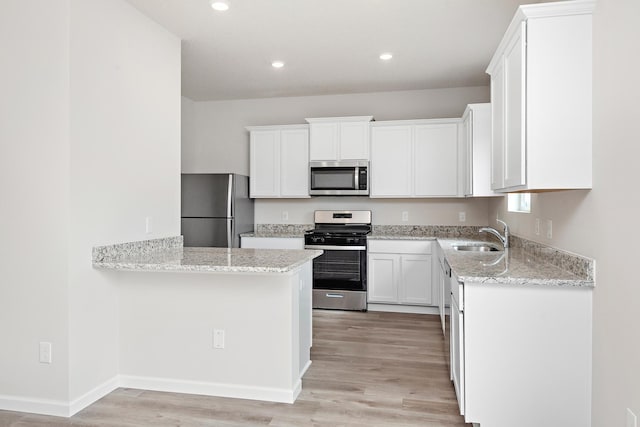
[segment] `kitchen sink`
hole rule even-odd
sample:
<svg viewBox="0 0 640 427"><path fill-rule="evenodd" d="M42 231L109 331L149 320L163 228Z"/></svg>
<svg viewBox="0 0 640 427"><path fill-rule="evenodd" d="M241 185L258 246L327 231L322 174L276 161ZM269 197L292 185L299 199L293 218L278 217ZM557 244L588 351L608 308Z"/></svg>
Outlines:
<svg viewBox="0 0 640 427"><path fill-rule="evenodd" d="M502 250L492 245L484 244L464 244L462 245L454 245L451 247L455 250L460 251L483 252L496 252Z"/></svg>

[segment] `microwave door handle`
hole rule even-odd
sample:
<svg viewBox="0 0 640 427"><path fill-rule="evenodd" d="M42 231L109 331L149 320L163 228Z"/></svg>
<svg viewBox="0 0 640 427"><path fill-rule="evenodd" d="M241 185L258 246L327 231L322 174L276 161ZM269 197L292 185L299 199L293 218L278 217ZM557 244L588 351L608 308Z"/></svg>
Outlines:
<svg viewBox="0 0 640 427"><path fill-rule="evenodd" d="M359 188L359 167L357 166L355 167L354 180L354 190L358 190Z"/></svg>

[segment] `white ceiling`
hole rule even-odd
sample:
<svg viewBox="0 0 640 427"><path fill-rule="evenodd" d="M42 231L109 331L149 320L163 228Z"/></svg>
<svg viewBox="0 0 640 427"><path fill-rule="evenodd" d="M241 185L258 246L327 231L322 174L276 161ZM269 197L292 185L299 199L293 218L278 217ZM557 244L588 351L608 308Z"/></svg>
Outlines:
<svg viewBox="0 0 640 427"><path fill-rule="evenodd" d="M225 13L212 11L207 0L127 0L135 7L182 39L182 91L184 96L198 101L407 90L488 85L489 80L485 70L518 5L539 2L535 0L229 0L231 8ZM391 52L395 56L388 63L378 59L381 52ZM277 59L286 63L283 69L273 69L270 64Z"/></svg>

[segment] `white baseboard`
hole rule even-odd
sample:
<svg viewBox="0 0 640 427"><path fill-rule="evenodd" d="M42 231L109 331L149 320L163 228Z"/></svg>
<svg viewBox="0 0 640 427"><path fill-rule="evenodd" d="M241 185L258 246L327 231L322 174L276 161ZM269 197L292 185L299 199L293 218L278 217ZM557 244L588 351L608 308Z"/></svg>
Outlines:
<svg viewBox="0 0 640 427"><path fill-rule="evenodd" d="M304 367L301 372L300 377L303 377L305 373L306 373L310 366L311 366L312 362L313 361L309 360Z"/></svg>
<svg viewBox="0 0 640 427"><path fill-rule="evenodd" d="M82 396L70 402L58 400L31 398L27 398L15 396L0 395L0 409L9 411L22 412L53 416L66 417L70 417L76 413L90 405L119 387L119 377L114 377L100 385Z"/></svg>
<svg viewBox="0 0 640 427"><path fill-rule="evenodd" d="M407 305L385 304L369 303L367 309L368 311L389 312L405 313L420 314L424 314L439 315L439 308L434 306L415 306Z"/></svg>
<svg viewBox="0 0 640 427"><path fill-rule="evenodd" d="M0 410L20 412L62 417L70 417L107 395L119 387L123 387L168 392L195 394L212 396L237 398L287 403L293 403L301 392L302 382L299 378L292 389L285 389L202 382L160 378L119 375L109 380L70 402L60 400L29 398L5 395L0 395ZM311 364L310 360L305 366L301 377Z"/></svg>
<svg viewBox="0 0 640 427"><path fill-rule="evenodd" d="M120 386L130 388L168 392L194 394L221 397L237 398L285 403L293 403L297 397L301 390L301 383L300 379L292 389L247 386L231 384L216 383L148 377L120 375Z"/></svg>
<svg viewBox="0 0 640 427"><path fill-rule="evenodd" d="M66 401L46 399L29 398L25 398L17 396L0 395L0 410L31 413L54 416L65 417L69 417L69 405Z"/></svg>
<svg viewBox="0 0 640 427"><path fill-rule="evenodd" d="M90 391L70 402L69 407L69 417L75 414L120 387L120 380L119 376L116 376L111 379L96 387Z"/></svg>

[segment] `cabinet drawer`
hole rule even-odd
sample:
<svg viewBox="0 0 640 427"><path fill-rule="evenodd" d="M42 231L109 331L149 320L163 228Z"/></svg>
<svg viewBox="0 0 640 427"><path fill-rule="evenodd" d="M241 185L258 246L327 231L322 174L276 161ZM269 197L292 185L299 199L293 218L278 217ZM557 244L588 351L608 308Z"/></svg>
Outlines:
<svg viewBox="0 0 640 427"><path fill-rule="evenodd" d="M368 251L376 253L419 254L431 254L433 241L431 240L368 240Z"/></svg>

